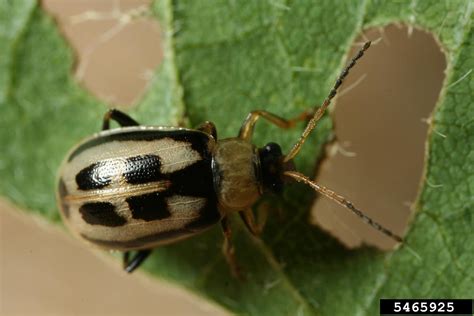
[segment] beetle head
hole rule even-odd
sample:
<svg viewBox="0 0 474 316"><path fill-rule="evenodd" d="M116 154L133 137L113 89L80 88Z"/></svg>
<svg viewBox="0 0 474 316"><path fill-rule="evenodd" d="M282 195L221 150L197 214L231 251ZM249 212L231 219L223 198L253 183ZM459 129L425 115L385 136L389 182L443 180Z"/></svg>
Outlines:
<svg viewBox="0 0 474 316"><path fill-rule="evenodd" d="M261 182L263 185L264 192L270 192L278 194L282 193L284 182L283 171L294 171L295 169L293 161L284 162L284 157L281 148L278 144L272 142L257 150L260 160L260 172Z"/></svg>

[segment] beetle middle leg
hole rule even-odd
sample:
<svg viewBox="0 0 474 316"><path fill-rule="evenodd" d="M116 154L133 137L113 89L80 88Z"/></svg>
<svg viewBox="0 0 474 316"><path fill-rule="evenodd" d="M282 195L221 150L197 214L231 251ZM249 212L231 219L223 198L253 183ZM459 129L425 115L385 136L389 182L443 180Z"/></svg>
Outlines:
<svg viewBox="0 0 474 316"><path fill-rule="evenodd" d="M257 220L255 217L252 209L248 209L243 211L240 211L239 214L242 220L249 231L255 236L259 236L262 232L268 217L269 207L270 205L265 203L258 206L257 209Z"/></svg>
<svg viewBox="0 0 474 316"><path fill-rule="evenodd" d="M140 124L137 122L128 115L121 111L114 109L110 109L110 110L106 112L104 116L102 130L108 130L110 127L110 120L112 120L116 121L119 125L123 127L130 126L137 126Z"/></svg>
<svg viewBox="0 0 474 316"><path fill-rule="evenodd" d="M130 260L129 259L130 252L128 251L124 252L123 257L123 267L126 272L130 273L132 272L139 267L150 254L152 250L146 249L148 250L142 250L138 251L136 255Z"/></svg>
<svg viewBox="0 0 474 316"><path fill-rule="evenodd" d="M221 221L224 237L224 241L222 250L226 260L231 270L233 276L239 279L243 279L243 274L242 276L241 270L236 260L235 255L235 249L232 243L232 233L228 218L229 217L224 217Z"/></svg>
<svg viewBox="0 0 474 316"><path fill-rule="evenodd" d="M314 113L314 109L310 109L303 112L299 115L293 118L288 120L269 112L262 110L258 110L250 112L246 118L239 132L239 138L249 141L253 134L254 127L256 122L259 118L263 118L275 125L279 127L284 129L288 129L294 127L297 123L302 121L306 121L312 118Z"/></svg>

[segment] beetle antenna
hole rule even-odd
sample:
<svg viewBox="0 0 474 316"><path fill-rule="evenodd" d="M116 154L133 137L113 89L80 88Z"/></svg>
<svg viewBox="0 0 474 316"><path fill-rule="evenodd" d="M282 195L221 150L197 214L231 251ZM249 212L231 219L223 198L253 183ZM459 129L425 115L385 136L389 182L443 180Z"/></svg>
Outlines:
<svg viewBox="0 0 474 316"><path fill-rule="evenodd" d="M298 182L304 183L308 185L316 191L322 194L328 198L347 208L369 225L376 229L397 242L403 242L403 239L386 228L376 222L357 208L349 201L331 190L312 181L307 177L300 173L292 171L285 171L284 175L288 176L294 179Z"/></svg>
<svg viewBox="0 0 474 316"><path fill-rule="evenodd" d="M371 45L371 41L367 41L354 57L352 58L350 62L343 70L340 74L328 96L324 101L321 107L319 107L310 120L298 141L293 147L289 153L285 156L284 161L286 162L292 159L297 155L301 148L304 143L311 132L316 126L317 122L319 121L330 104L331 100L334 98L337 93L338 89L341 85L343 81L348 74L351 68L353 68L358 60L363 56L365 52Z"/></svg>

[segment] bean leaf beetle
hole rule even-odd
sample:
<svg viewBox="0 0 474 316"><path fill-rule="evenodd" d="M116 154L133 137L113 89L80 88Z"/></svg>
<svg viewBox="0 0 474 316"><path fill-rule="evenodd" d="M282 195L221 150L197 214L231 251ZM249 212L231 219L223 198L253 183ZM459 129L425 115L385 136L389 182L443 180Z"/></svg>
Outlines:
<svg viewBox="0 0 474 316"><path fill-rule="evenodd" d="M318 184L295 170L293 160L309 135L323 115L349 71L363 55L371 43L367 41L341 73L329 94L321 106L288 120L263 110L252 111L246 118L237 137L219 140L213 123L207 121L196 129L190 129L178 127L142 126L126 114L117 110L111 110L106 113L103 122L103 131L79 143L66 157L60 170L58 183L57 198L63 219L69 228L79 237L104 248L124 251L123 259L124 269L131 273L146 259L152 249L161 245L173 243L200 233L220 222L224 233L223 251L234 275L239 276L240 272L235 260L228 217L230 213L237 211L251 233L258 235L264 223L256 223L251 207L265 193L281 193L285 183L292 181L302 182L318 192L347 208L373 227L398 242L402 239L364 214L345 198ZM293 128L299 121L307 121L306 128L288 154L283 155L279 144L270 143L259 149L251 143L254 126L260 117L283 129ZM121 127L110 130L110 120L116 121ZM129 258L130 251L137 251L133 258Z"/></svg>

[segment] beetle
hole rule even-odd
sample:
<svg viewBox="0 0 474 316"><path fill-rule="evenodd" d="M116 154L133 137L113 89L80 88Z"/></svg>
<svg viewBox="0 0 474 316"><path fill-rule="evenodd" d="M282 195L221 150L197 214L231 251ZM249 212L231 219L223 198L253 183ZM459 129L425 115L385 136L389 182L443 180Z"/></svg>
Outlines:
<svg viewBox="0 0 474 316"><path fill-rule="evenodd" d="M147 257L153 248L178 241L198 234L220 222L224 233L223 251L234 275L240 275L231 240L231 230L228 219L231 212L238 212L246 226L254 235L258 235L263 225L256 223L251 207L263 194L272 193L280 194L285 183L291 181L301 182L350 210L374 228L398 242L402 239L367 216L345 198L318 184L295 170L293 160L309 135L323 115L349 71L364 54L372 42L367 42L344 69L324 102L317 110L307 111L296 117L288 120L263 110L252 111L245 120L237 137L219 140L214 124L208 121L195 129L157 126L141 126L125 113L112 109L105 114L102 131L81 142L68 154L60 168L57 193L58 204L64 221L75 234L91 243L104 248L124 251L123 264L126 272L133 272ZM259 149L251 143L254 126L260 117L283 129L294 127L299 121L307 121L306 128L288 154L283 155L280 146L271 142ZM110 130L110 120L116 121L121 127ZM137 252L130 260L130 251Z"/></svg>

